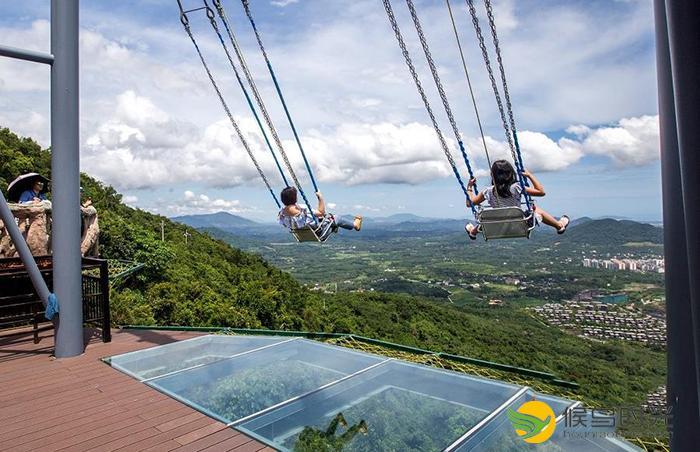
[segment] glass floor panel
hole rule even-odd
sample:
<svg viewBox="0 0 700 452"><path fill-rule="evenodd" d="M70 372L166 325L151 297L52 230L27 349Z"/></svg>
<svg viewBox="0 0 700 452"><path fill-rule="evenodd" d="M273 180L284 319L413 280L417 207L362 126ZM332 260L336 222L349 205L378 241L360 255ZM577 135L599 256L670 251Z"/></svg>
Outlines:
<svg viewBox="0 0 700 452"><path fill-rule="evenodd" d="M308 451L327 450L358 451L465 450L556 451L630 451L639 450L624 440L602 435L599 428L594 432L563 426L560 419L551 438L541 445L525 443L517 434L506 414L508 407L516 410L525 402L535 398L548 404L559 419L573 401L537 394L525 387L382 357L341 347L299 338L260 336L237 336L209 335L108 358L105 362L184 403L281 450Z"/></svg>
<svg viewBox="0 0 700 452"><path fill-rule="evenodd" d="M414 450L427 451L444 449L519 391L519 387L495 381L486 380L399 361L389 361L359 375L240 424L236 428L264 439L280 450L322 450L324 446L343 451Z"/></svg>
<svg viewBox="0 0 700 452"><path fill-rule="evenodd" d="M111 366L140 380L155 378L173 372L221 360L262 347L288 340L289 338L282 337L226 336L208 335L128 353L105 359Z"/></svg>
<svg viewBox="0 0 700 452"><path fill-rule="evenodd" d="M376 356L302 339L294 339L247 354L214 362L203 366L150 380L148 384L195 407L224 422L230 423L295 397L300 396L335 381L379 363L385 360Z"/></svg>

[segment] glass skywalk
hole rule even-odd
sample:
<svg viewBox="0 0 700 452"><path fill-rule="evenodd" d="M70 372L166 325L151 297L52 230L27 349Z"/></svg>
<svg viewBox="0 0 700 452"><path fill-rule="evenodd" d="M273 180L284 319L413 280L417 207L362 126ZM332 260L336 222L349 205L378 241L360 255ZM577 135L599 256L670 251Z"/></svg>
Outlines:
<svg viewBox="0 0 700 452"><path fill-rule="evenodd" d="M532 450L569 450L569 445L576 450L637 450L625 442L606 438L582 442L556 434L549 440L538 446L526 443L518 436L506 415L507 408L516 409L525 402L534 399L548 403L560 424L566 409L573 401L536 394L528 388L383 357L300 338L209 335L106 359L112 366L181 401L280 450L318 450L321 446L346 451L417 450Z"/></svg>

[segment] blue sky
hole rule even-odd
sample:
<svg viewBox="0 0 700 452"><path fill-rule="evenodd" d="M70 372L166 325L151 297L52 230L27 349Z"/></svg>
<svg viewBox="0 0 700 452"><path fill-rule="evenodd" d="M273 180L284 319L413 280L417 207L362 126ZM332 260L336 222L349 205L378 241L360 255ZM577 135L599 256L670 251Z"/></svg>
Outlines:
<svg viewBox="0 0 700 452"><path fill-rule="evenodd" d="M493 0L515 114L527 166L539 176L548 194L539 204L556 214L627 217L645 220L660 220L660 189L652 8L649 1L623 0L615 1ZM232 130L179 21L176 0L81 1L81 168L120 190L131 205L170 216L223 210L264 221L272 218L276 209ZM405 212L444 217L467 217L462 194L447 165L434 132L411 79L379 0L254 0L251 6L323 193L336 211L376 216ZM485 159L444 1L414 0L464 141L485 185ZM0 124L49 145L48 102L48 70L21 62L2 60L0 64ZM191 23L237 120L276 188L282 186L219 44L203 15L191 14ZM492 155L508 155L498 113L464 2L452 0ZM296 147L239 1L223 1L290 158L311 191ZM29 0L4 3L0 8L0 35L4 44L49 50L49 1ZM404 1L393 0L394 10L443 132L457 158L456 143L426 65ZM187 7L200 6L201 0L183 0ZM483 17L483 4L476 2Z"/></svg>

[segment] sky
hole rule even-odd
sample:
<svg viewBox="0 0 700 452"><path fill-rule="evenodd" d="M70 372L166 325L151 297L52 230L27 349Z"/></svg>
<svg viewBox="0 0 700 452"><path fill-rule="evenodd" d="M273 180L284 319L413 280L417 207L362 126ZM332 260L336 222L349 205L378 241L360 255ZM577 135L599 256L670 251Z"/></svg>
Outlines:
<svg viewBox="0 0 700 452"><path fill-rule="evenodd" d="M492 0L524 165L538 176L547 194L537 205L557 215L629 218L654 222L661 219L659 147L652 3L645 0ZM252 0L250 6L321 191L334 212L379 216L408 212L424 216L458 218L468 216L464 196L451 171L401 53L380 0ZM273 221L276 207L234 131L181 24L176 0L81 1L80 59L81 170L116 188L129 205L167 216L225 211L260 221ZM435 64L481 186L489 183L486 159L446 5L443 0L414 0ZM49 68L0 58L0 124L50 147ZM236 121L276 192L284 186L219 42L203 11L189 13L192 29ZM313 196L313 188L240 1L221 0L290 159L308 195ZM498 110L465 1L451 0L491 158L510 156ZM50 52L49 0L27 0L0 4L0 43ZM463 175L467 173L404 0L391 0L398 23L443 134ZM489 32L482 0L474 1L485 33ZM202 0L182 0L187 9L202 6Z"/></svg>

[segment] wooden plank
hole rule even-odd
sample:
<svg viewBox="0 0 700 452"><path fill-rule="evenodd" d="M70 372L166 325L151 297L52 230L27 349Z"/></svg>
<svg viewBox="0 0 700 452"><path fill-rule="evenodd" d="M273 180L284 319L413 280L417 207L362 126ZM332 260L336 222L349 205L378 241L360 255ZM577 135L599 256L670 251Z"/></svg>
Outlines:
<svg viewBox="0 0 700 452"><path fill-rule="evenodd" d="M124 428L81 443L70 447L71 451L76 449L83 450L97 449L104 450L115 450L159 433L161 432L153 427L158 424L181 416L187 413L187 406L178 410L168 413L144 422L139 422ZM145 430L156 432L150 435L138 435Z"/></svg>
<svg viewBox="0 0 700 452"><path fill-rule="evenodd" d="M203 438L227 428L226 426L218 423L213 423L209 425L196 430L176 438L174 439L181 445L186 445L199 439Z"/></svg>
<svg viewBox="0 0 700 452"><path fill-rule="evenodd" d="M254 445L253 446L252 450L257 451L258 449L264 447L259 443L251 439L251 438L241 434L229 439L223 442L204 450L210 452L215 450L220 451L236 450L244 448L250 444ZM247 450L251 450L249 447Z"/></svg>
<svg viewBox="0 0 700 452"><path fill-rule="evenodd" d="M197 440L177 449L178 452L195 452L200 451L233 437L240 435L240 433L230 428L225 428L225 429L209 435L203 438Z"/></svg>
<svg viewBox="0 0 700 452"><path fill-rule="evenodd" d="M265 446L234 430L110 367L101 358L198 336L198 333L161 331L114 331L112 343L105 344L92 339L83 356L55 361L47 352L53 348L52 332L43 334L40 344L33 344L33 336L17 339L0 338L0 387L12 389L0 392L0 449L14 452L51 450L78 451L149 450L162 451L178 449L194 451L209 448L224 450L249 444L247 450L259 450Z"/></svg>

